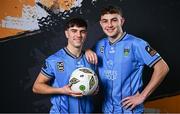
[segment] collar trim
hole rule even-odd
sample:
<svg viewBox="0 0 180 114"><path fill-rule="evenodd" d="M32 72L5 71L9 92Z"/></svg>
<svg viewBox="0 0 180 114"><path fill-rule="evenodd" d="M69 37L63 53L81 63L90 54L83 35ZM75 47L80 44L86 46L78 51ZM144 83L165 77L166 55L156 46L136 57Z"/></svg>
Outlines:
<svg viewBox="0 0 180 114"><path fill-rule="evenodd" d="M66 53L66 54L75 59L77 59L81 58L83 54L81 53L79 57L76 56L69 51L67 47L64 47L63 49Z"/></svg>
<svg viewBox="0 0 180 114"><path fill-rule="evenodd" d="M122 37L120 37L114 42L113 43L109 41L109 44L112 45L113 45L122 40L123 40L127 33L125 32L120 36Z"/></svg>

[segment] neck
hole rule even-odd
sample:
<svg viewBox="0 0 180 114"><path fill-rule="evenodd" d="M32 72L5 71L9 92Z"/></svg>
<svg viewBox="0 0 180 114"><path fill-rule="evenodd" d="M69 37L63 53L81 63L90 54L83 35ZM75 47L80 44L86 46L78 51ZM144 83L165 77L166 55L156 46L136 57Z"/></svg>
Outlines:
<svg viewBox="0 0 180 114"><path fill-rule="evenodd" d="M120 32L119 33L119 34L115 36L111 37L108 37L110 42L112 43L116 42L119 38L122 38L123 32L124 31Z"/></svg>
<svg viewBox="0 0 180 114"><path fill-rule="evenodd" d="M71 54L72 53L74 56L79 57L81 55L82 47L78 48L70 46L72 45L67 45L68 52L69 50Z"/></svg>

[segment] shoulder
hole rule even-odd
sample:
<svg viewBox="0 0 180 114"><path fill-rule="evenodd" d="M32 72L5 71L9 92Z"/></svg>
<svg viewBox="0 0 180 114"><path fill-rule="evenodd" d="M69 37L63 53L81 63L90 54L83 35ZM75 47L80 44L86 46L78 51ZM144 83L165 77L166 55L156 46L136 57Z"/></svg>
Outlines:
<svg viewBox="0 0 180 114"><path fill-rule="evenodd" d="M63 49L61 49L59 50L53 54L49 56L46 60L47 61L57 61L61 59L62 59L65 54Z"/></svg>
<svg viewBox="0 0 180 114"><path fill-rule="evenodd" d="M133 46L137 47L138 46L147 44L147 42L141 38L130 34L127 34L127 40L131 41L133 45Z"/></svg>
<svg viewBox="0 0 180 114"><path fill-rule="evenodd" d="M94 48L94 51L96 51L100 48L101 48L105 47L106 43L108 40L108 38L103 38L97 42Z"/></svg>
<svg viewBox="0 0 180 114"><path fill-rule="evenodd" d="M106 44L104 43L106 42L108 38L106 37L104 38L103 38L96 43L97 46L100 45Z"/></svg>

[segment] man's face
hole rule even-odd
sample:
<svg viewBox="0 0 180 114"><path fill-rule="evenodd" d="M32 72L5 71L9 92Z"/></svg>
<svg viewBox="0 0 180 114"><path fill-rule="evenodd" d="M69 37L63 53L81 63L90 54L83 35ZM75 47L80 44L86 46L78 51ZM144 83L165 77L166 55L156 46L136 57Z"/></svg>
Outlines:
<svg viewBox="0 0 180 114"><path fill-rule="evenodd" d="M82 47L87 36L87 31L85 27L81 27L73 26L75 27L71 27L65 31L65 34L68 39L68 45L71 45L73 47L78 48Z"/></svg>
<svg viewBox="0 0 180 114"><path fill-rule="evenodd" d="M106 35L110 37L115 39L115 38L119 37L119 35L122 31L123 33L122 28L124 22L124 18L123 18L118 14L106 14L101 16L100 24L102 28Z"/></svg>

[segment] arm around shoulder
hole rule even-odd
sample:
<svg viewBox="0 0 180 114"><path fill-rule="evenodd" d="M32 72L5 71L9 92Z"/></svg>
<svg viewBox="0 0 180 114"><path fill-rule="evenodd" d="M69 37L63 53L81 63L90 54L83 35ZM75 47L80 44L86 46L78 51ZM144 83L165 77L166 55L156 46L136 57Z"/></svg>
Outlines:
<svg viewBox="0 0 180 114"><path fill-rule="evenodd" d="M85 53L86 59L87 59L89 63L93 64L97 64L98 62L98 58L95 52L90 49L86 49Z"/></svg>

